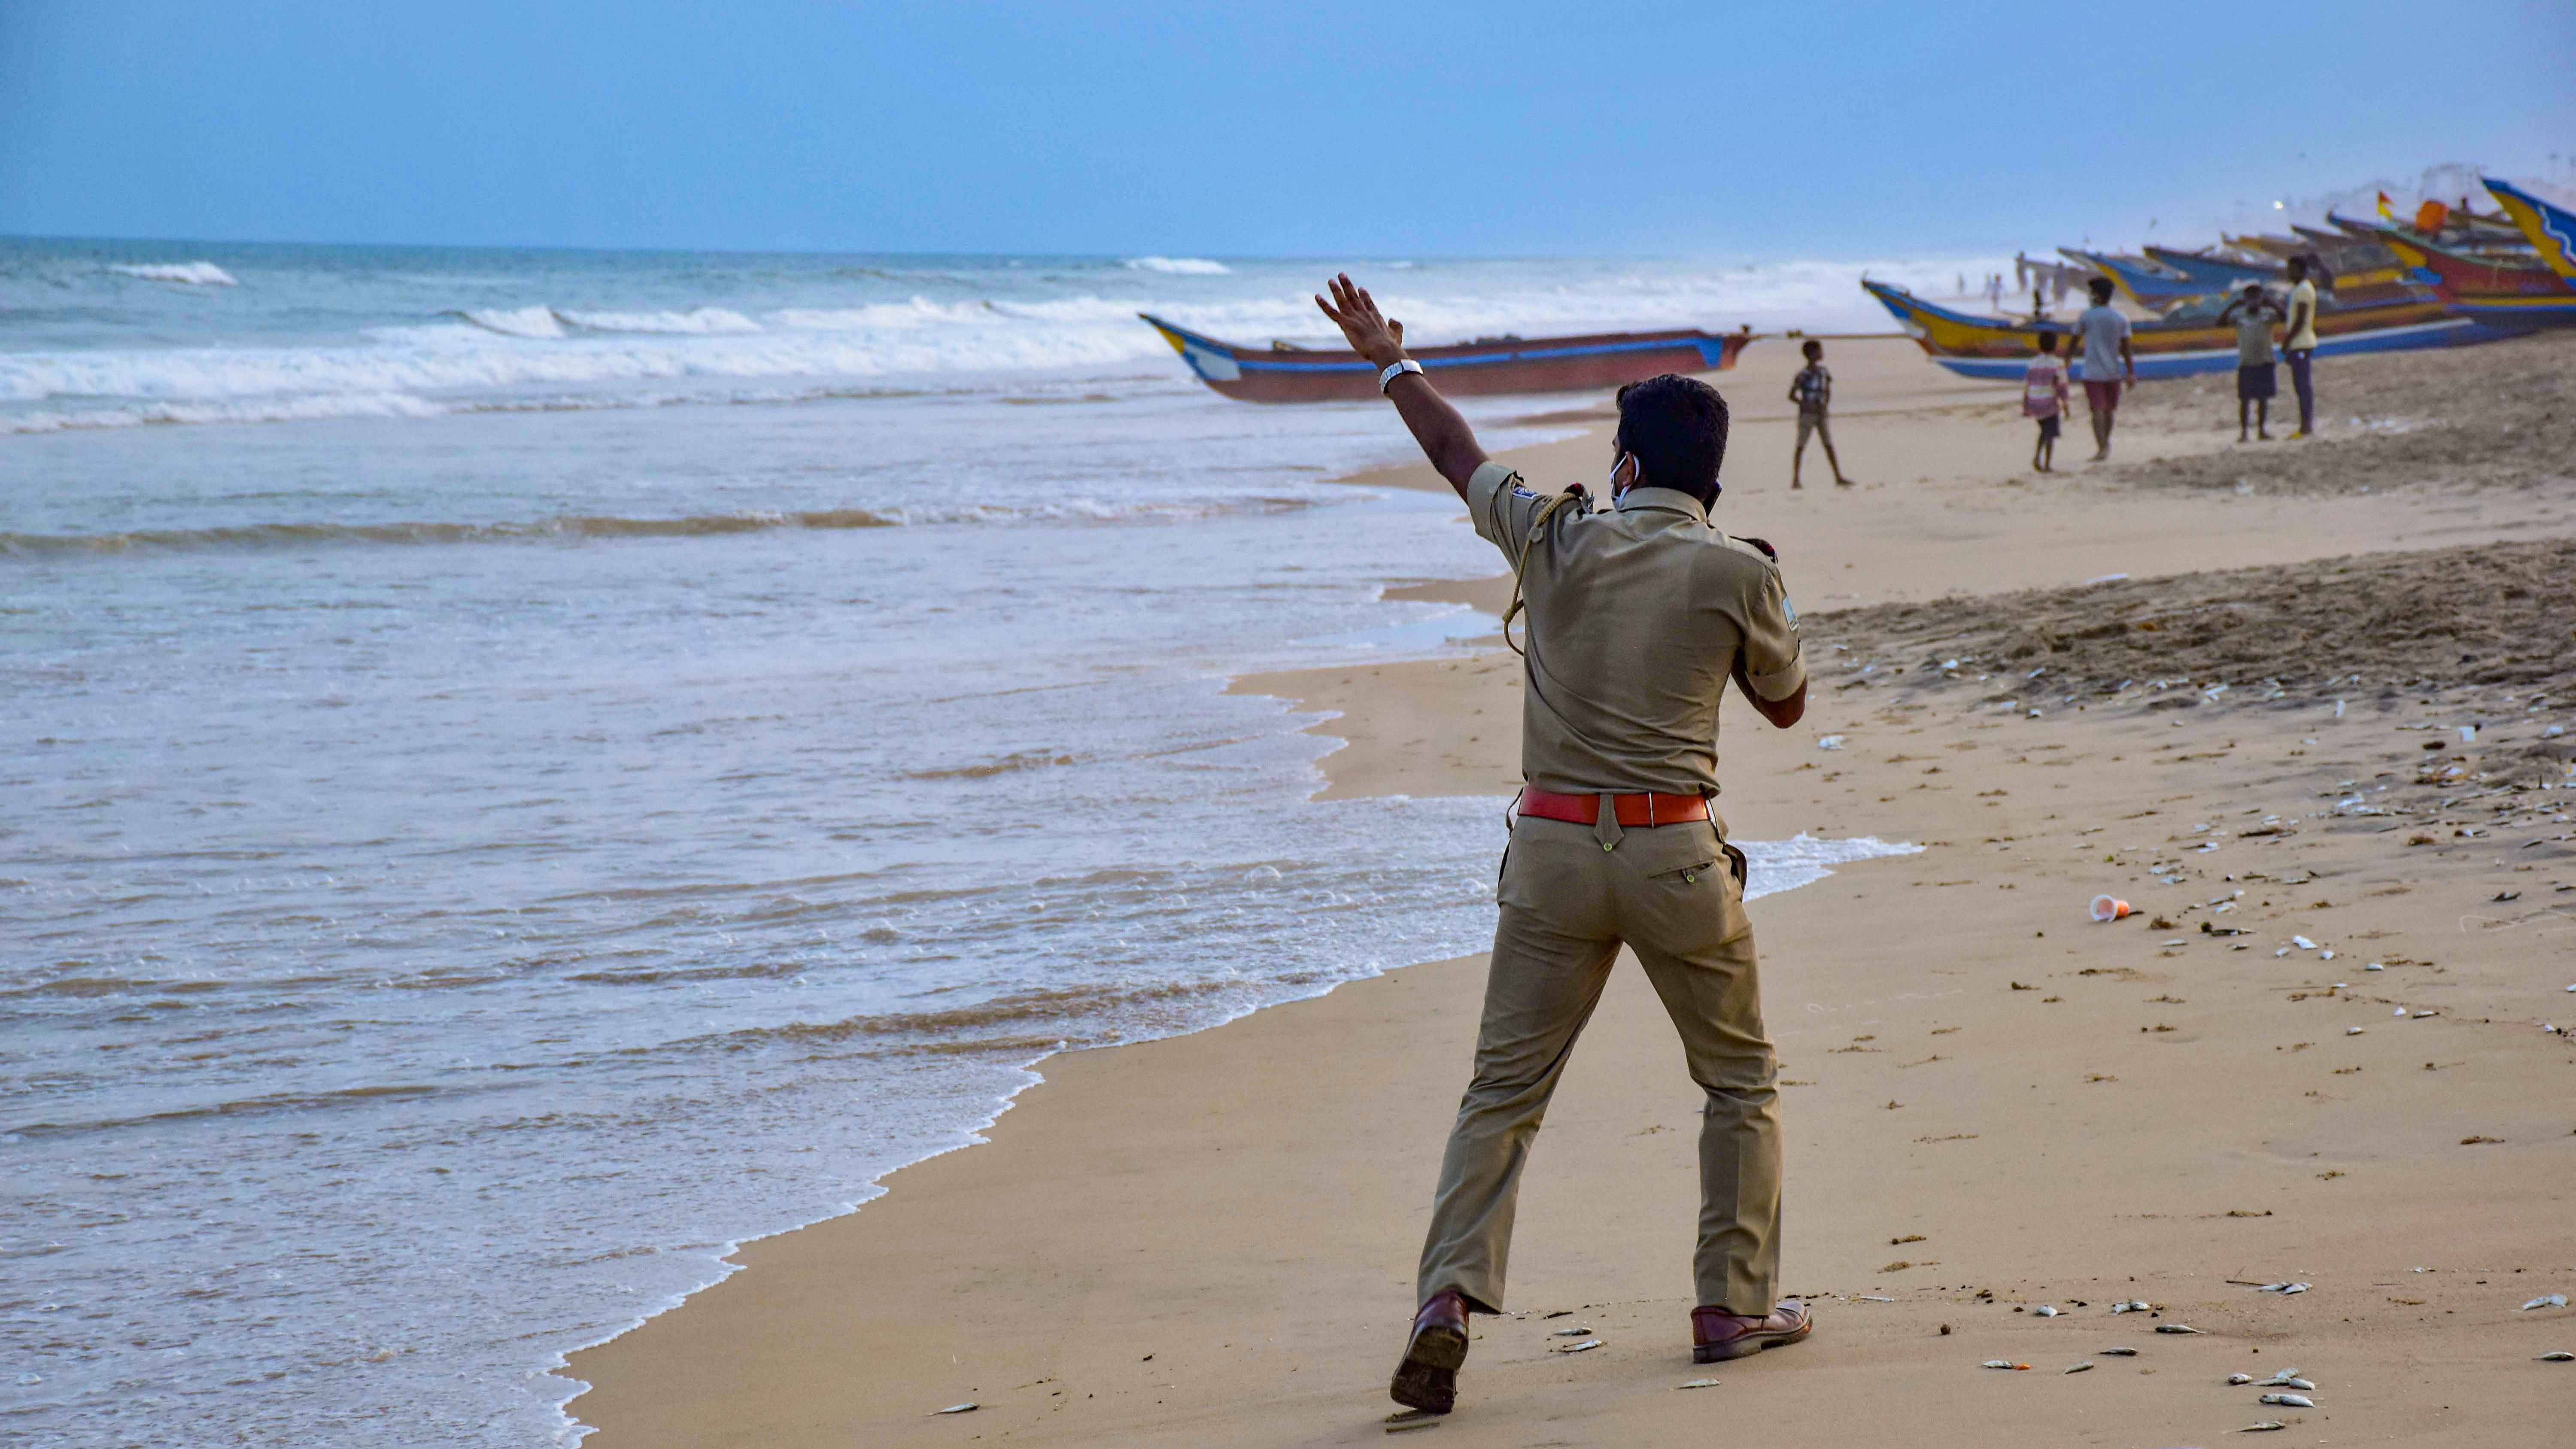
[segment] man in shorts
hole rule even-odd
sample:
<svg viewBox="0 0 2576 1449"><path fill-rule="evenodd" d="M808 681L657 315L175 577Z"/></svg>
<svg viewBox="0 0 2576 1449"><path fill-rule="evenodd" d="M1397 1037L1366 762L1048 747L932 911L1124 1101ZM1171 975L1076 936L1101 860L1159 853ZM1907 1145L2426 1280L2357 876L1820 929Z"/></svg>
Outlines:
<svg viewBox="0 0 2576 1449"><path fill-rule="evenodd" d="M1823 343L1809 338L1801 348L1807 364L1793 379L1787 396L1798 408L1793 464L1792 488L1800 488L1804 449L1812 435L1820 439L1838 486L1850 486L1850 481L1841 474L1828 420L1832 380L1823 362Z"/></svg>
<svg viewBox="0 0 2576 1449"><path fill-rule="evenodd" d="M2239 353L2238 384L2240 443L2248 442L2248 414L2252 413L2255 438L2268 442L2268 406L2277 389L2272 330L2284 315L2258 283L2251 283L2220 313L2219 324L2235 326Z"/></svg>
<svg viewBox="0 0 2576 1449"><path fill-rule="evenodd" d="M2133 387L2136 380L2130 324L2111 304L2114 287L2109 277L2095 276L2088 286L2094 303L2075 321L2073 349L2077 354L2092 430L2098 446L2092 461L2108 460L2115 412L2124 380Z"/></svg>

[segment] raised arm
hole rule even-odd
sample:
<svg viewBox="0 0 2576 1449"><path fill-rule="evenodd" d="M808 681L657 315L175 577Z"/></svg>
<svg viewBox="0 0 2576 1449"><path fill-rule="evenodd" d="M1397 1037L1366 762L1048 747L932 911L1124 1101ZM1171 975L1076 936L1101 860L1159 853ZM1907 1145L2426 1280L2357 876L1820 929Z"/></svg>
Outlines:
<svg viewBox="0 0 2576 1449"><path fill-rule="evenodd" d="M1468 483L1477 468L1488 460L1466 420L1421 373L1400 374L1385 391L1434 469L1465 499ZM1366 289L1355 284L1345 272L1327 284L1332 297L1316 296L1316 304L1340 329L1349 345L1380 370L1404 359L1402 323L1385 318Z"/></svg>

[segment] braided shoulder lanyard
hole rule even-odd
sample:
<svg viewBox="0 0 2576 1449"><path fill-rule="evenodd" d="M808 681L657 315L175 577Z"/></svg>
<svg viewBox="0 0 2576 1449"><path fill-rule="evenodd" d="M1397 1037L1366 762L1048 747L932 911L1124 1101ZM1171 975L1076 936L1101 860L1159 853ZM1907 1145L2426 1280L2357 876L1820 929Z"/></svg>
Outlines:
<svg viewBox="0 0 2576 1449"><path fill-rule="evenodd" d="M1536 542L1545 532L1554 514L1568 504L1582 502L1584 494L1569 490L1550 499L1536 515L1520 549L1514 572L1514 585L1510 601L1501 621L1506 644L1516 653L1526 657L1527 651L1511 637L1511 623L1524 607L1523 584L1528 559Z"/></svg>

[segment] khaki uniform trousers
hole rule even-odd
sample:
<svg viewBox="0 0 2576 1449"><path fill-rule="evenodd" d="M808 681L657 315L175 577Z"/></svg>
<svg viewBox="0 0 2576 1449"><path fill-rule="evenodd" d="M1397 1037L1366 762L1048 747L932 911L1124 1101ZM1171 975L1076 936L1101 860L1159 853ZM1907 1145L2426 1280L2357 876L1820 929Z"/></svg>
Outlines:
<svg viewBox="0 0 2576 1449"><path fill-rule="evenodd" d="M1631 946L1680 1033L1687 1069L1706 1094L1699 1148L1702 1202L1694 1270L1697 1303L1747 1315L1769 1314L1774 1306L1779 1253L1781 1157L1775 1058L1761 1019L1753 936L1742 898L1741 856L1723 843L1720 820L1630 830L1521 817L1515 819L1499 882L1500 915L1471 1082L1447 1145L1419 1273L1417 1302L1454 1289L1483 1311L1501 1310L1519 1176L1577 1036L1597 1004L1619 945Z"/></svg>

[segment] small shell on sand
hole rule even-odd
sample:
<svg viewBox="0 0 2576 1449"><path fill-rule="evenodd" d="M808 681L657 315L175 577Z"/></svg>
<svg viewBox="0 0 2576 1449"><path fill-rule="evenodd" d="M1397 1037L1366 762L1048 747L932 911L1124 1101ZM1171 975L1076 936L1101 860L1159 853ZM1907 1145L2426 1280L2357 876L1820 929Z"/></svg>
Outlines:
<svg viewBox="0 0 2576 1449"><path fill-rule="evenodd" d="M2293 1393L2268 1393L2260 1396L2259 1402L2270 1405L2305 1408L2312 1408L2316 1405L2312 1400L2302 1395Z"/></svg>

